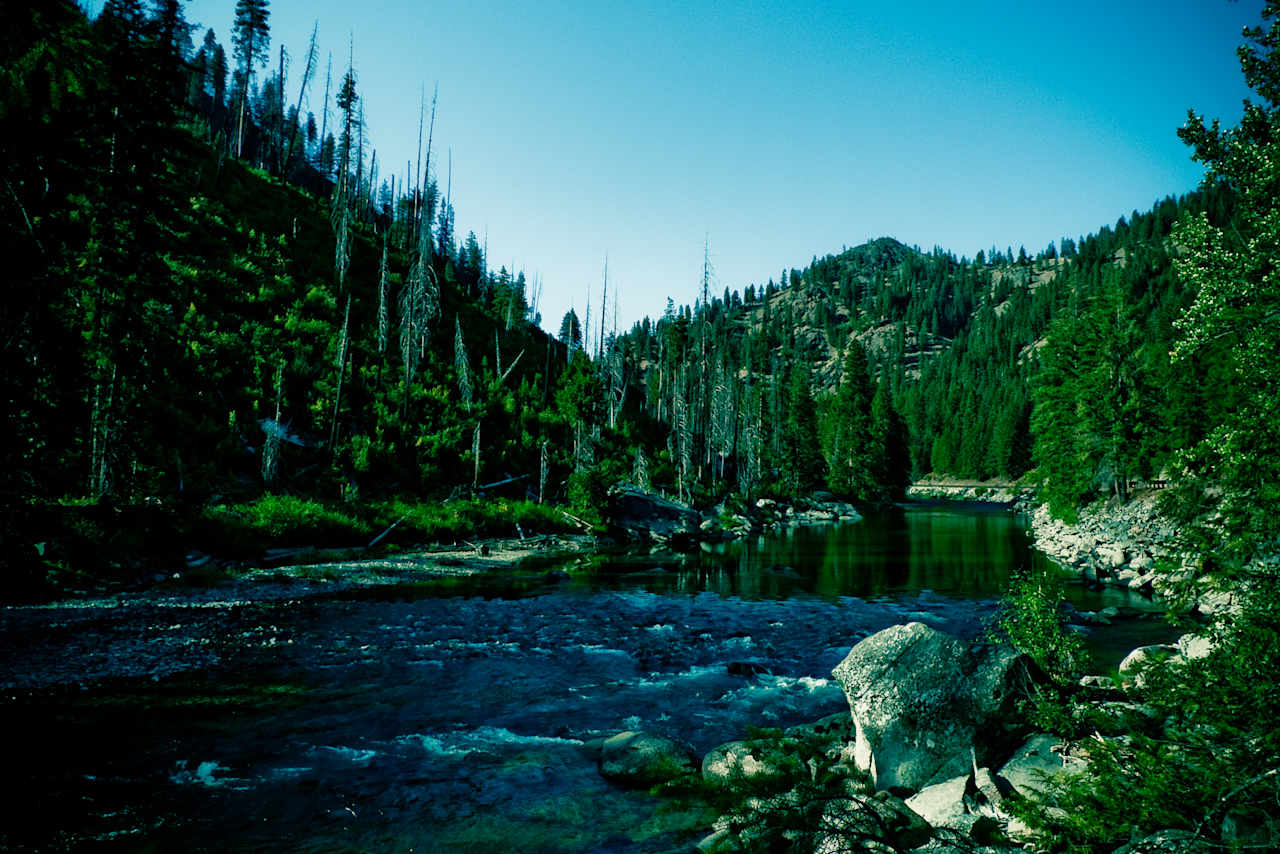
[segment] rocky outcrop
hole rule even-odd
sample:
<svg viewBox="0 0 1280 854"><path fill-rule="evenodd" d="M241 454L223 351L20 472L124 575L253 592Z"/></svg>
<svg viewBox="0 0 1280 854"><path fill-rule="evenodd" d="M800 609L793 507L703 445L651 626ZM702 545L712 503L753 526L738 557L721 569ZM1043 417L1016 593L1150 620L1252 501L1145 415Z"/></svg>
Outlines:
<svg viewBox="0 0 1280 854"><path fill-rule="evenodd" d="M968 644L918 622L885 629L857 644L832 673L844 689L855 725L854 764L870 773L877 788L915 790L968 773L973 755L981 765L1011 746L1016 732L1016 706L1032 677L1025 658L1009 647Z"/></svg>
<svg viewBox="0 0 1280 854"><path fill-rule="evenodd" d="M641 732L624 731L604 740L600 748L599 771L605 778L631 786L647 787L666 782L696 771L694 753L686 746L669 738Z"/></svg>
<svg viewBox="0 0 1280 854"><path fill-rule="evenodd" d="M685 503L621 482L611 490L605 516L610 535L622 541L674 545L687 544L695 540L727 540L765 531L808 525L858 521L862 518L854 506L825 492L787 504L764 497L751 505L730 507L728 503L717 504L706 516Z"/></svg>
<svg viewBox="0 0 1280 854"><path fill-rule="evenodd" d="M1013 505L1024 495L1023 491L1015 485L1001 482L983 483L953 482L943 479L918 481L907 487L906 496L911 500L929 500L979 502Z"/></svg>

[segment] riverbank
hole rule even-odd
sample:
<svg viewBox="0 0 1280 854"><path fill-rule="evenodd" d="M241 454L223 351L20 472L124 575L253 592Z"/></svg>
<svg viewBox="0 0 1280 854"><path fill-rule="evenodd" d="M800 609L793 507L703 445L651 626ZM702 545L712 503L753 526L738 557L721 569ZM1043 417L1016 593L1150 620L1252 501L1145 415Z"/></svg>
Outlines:
<svg viewBox="0 0 1280 854"><path fill-rule="evenodd" d="M221 501L194 505L160 502L124 505L70 501L26 504L12 508L2 532L6 560L11 570L0 599L11 602L46 601L136 590L175 580L189 586L214 584L265 568L276 573L291 565L354 561L390 572L415 554L439 552L441 561L461 560L472 552L496 551L513 542L520 554L588 535L581 523L554 506L504 499L466 498L423 502L396 500L329 503L301 496L264 495L245 502Z"/></svg>
<svg viewBox="0 0 1280 854"><path fill-rule="evenodd" d="M977 501L1011 505L1029 498L1033 491L1019 485L1017 481L995 478L983 481L952 478L932 474L912 483L905 492L908 499L919 500Z"/></svg>
<svg viewBox="0 0 1280 854"><path fill-rule="evenodd" d="M564 853L606 850L634 854L687 850L715 819L700 817L690 839L668 829L668 799L602 778L588 747L621 731L643 731L688 740L700 756L756 725L786 728L832 714L846 704L829 674L856 641L890 625L918 619L956 636L974 637L992 612L1000 581L993 571L973 597L936 591L976 589L973 571L1021 562L1027 539L1013 521L959 509L875 512L859 523L795 529L679 554L646 546L621 555L572 557L568 566L502 565L505 546L484 555L442 547L423 556L431 581L359 585L348 567L316 564L256 570L210 588L182 587L176 580L113 596L0 609L0 645L11 651L0 667L7 729L23 734L12 766L31 796L10 803L13 819L0 833L0 849L45 850L113 839L158 849L237 851L354 846L371 850L465 850L497 854L519 838ZM858 552L848 545L870 538L930 567L947 566L947 578L901 573L881 548ZM978 537L958 546L958 530ZM49 817L47 803L68 805Z"/></svg>
<svg viewBox="0 0 1280 854"><path fill-rule="evenodd" d="M1146 490L1135 492L1127 503L1104 499L1080 510L1074 524L1053 518L1046 505L1037 505L1031 515L1031 530L1036 547L1091 586L1127 589L1142 594L1170 607L1208 617L1231 612L1239 605L1239 595L1201 580L1201 560L1184 539L1178 524L1160 512L1160 491ZM1189 589L1196 590L1193 598L1187 599Z"/></svg>

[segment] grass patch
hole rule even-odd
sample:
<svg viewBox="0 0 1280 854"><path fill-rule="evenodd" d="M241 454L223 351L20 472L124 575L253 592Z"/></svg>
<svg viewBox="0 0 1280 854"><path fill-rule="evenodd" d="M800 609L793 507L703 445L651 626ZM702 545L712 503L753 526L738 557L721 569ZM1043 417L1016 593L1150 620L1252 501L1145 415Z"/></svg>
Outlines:
<svg viewBox="0 0 1280 854"><path fill-rule="evenodd" d="M210 552L232 556L252 556L268 548L308 546L327 548L349 548L363 546L388 529L395 526L378 544L387 550L405 544L568 532L575 528L556 508L530 502L501 499L465 499L442 502L413 502L400 499L382 502L331 504L295 496L267 495L249 502L206 508L194 525L197 542Z"/></svg>

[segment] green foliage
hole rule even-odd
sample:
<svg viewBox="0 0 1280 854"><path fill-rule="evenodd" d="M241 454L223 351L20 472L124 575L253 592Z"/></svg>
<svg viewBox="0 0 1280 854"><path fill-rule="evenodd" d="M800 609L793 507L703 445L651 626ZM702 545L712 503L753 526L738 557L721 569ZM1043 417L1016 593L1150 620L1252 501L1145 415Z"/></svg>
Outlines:
<svg viewBox="0 0 1280 854"><path fill-rule="evenodd" d="M555 508L524 501L473 498L434 502L411 502L402 500L334 505L296 496L268 494L252 501L233 505L217 505L206 509L192 530L202 547L248 558L256 557L265 546L315 546L341 548L361 547L375 536L389 530L381 545L445 542L486 537L505 537L519 534L570 532L576 530Z"/></svg>
<svg viewBox="0 0 1280 854"><path fill-rule="evenodd" d="M574 472L568 477L567 496L570 509L583 520L598 528L604 523L603 513L608 501L608 490L614 481L598 468L590 468Z"/></svg>
<svg viewBox="0 0 1280 854"><path fill-rule="evenodd" d="M205 511L202 523L217 534L217 539L251 548L259 544L342 546L358 545L370 536L370 525L339 509L329 507L317 501L293 496L268 494L245 504L215 506Z"/></svg>
<svg viewBox="0 0 1280 854"><path fill-rule="evenodd" d="M873 389L865 348L856 340L852 340L846 350L840 384L835 397L834 426L828 459L827 483L832 492L859 500L868 500L878 496L877 466L884 456L873 421L872 405Z"/></svg>
<svg viewBox="0 0 1280 854"><path fill-rule="evenodd" d="M1182 217L1175 234L1184 250L1176 261L1177 272L1192 286L1195 298L1175 324L1180 336L1174 353L1180 368L1207 363L1221 365L1227 391L1209 412L1209 427L1202 440L1179 460L1194 505L1210 505L1216 518L1208 535L1220 564L1238 573L1257 552L1273 552L1280 537L1280 518L1272 511L1280 494L1280 432L1275 429L1275 413L1280 410L1280 336L1275 335L1280 309L1280 27L1280 4L1268 2L1263 11L1265 26L1245 32L1250 41L1238 51L1247 82L1261 100L1247 103L1239 126L1225 130L1192 112L1179 134L1206 168L1206 183L1221 182L1236 192L1237 204L1230 228L1203 215Z"/></svg>
<svg viewBox="0 0 1280 854"><path fill-rule="evenodd" d="M785 733L781 730L750 728L744 747L765 769L749 776L737 766L726 783L703 783L701 791L714 807L739 850L750 852L812 851L826 828L834 835L845 835L849 842L876 840L893 846L894 840L886 833L867 833L868 827L850 827L844 834L832 828L831 807L857 811L850 797L869 796L875 790L868 776L836 760L840 747L830 735L819 732ZM870 825L880 829L874 816Z"/></svg>
<svg viewBox="0 0 1280 854"><path fill-rule="evenodd" d="M1086 773L1060 781L1037 808L1024 810L1024 820L1057 850L1092 851L1167 828L1189 831L1217 848L1269 850L1280 844L1280 824L1275 819L1275 803L1280 794L1280 738L1274 725L1274 710L1280 707L1280 690L1273 676L1280 671L1280 586L1273 581L1257 591L1233 626L1217 635L1215 650L1207 658L1159 663L1148 670L1142 701L1152 708L1158 727L1155 732L1130 731L1122 738L1087 740L1089 760Z"/></svg>

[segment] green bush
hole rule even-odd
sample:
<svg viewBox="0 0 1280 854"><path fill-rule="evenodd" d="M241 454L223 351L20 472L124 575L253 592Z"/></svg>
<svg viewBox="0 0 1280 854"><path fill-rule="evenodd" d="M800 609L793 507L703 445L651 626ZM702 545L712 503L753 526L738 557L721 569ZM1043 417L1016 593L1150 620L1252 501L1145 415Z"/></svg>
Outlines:
<svg viewBox="0 0 1280 854"><path fill-rule="evenodd" d="M204 512L201 527L208 541L205 546L216 551L232 546L234 550L266 546L318 545L323 546L358 546L369 534L371 527L367 522L314 500L294 496L267 494L253 501L234 505L221 505L209 508Z"/></svg>
<svg viewBox="0 0 1280 854"><path fill-rule="evenodd" d="M1052 567L1016 573L1011 580L1007 594L1001 604L991 633L997 639L1006 640L1029 657L1059 685L1073 684L1084 671L1088 661L1083 639L1068 630L1060 604L1064 598L1064 582Z"/></svg>

